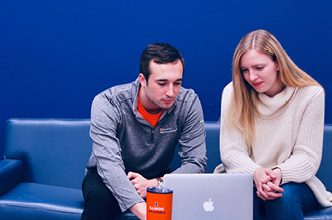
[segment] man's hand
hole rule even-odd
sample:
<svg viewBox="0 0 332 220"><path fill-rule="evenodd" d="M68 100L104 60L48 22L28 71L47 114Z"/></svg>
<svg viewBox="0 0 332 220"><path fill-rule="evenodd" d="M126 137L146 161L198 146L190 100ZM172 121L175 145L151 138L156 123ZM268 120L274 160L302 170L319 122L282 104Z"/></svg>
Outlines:
<svg viewBox="0 0 332 220"><path fill-rule="evenodd" d="M141 175L137 173L131 172L129 172L127 176L135 188L138 193L143 199L146 198L147 190L148 187L152 186L156 186L158 185L158 181L155 179L148 180Z"/></svg>
<svg viewBox="0 0 332 220"><path fill-rule="evenodd" d="M130 208L130 211L134 214L141 220L146 220L146 203L144 202L140 202L142 203L137 203Z"/></svg>
<svg viewBox="0 0 332 220"><path fill-rule="evenodd" d="M282 176L281 170L279 169L273 170L265 168L259 168L255 171L254 176L254 181L256 185L257 191L257 196L263 200L272 200L283 196L280 192L283 192L283 188L279 187Z"/></svg>

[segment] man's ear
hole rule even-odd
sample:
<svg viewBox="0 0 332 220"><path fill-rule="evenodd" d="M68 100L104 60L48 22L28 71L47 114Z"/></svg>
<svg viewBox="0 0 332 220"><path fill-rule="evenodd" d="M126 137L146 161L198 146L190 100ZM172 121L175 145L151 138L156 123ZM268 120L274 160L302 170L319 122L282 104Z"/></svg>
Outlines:
<svg viewBox="0 0 332 220"><path fill-rule="evenodd" d="M141 72L139 75L139 81L141 85L141 86L145 87L147 84L145 77Z"/></svg>

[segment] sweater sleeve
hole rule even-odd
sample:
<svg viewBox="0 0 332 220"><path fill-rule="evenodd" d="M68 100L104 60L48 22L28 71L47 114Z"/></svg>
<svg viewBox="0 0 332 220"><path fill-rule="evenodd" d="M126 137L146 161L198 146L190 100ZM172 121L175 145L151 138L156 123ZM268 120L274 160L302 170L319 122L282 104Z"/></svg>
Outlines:
<svg viewBox="0 0 332 220"><path fill-rule="evenodd" d="M121 150L116 131L118 126L120 125L121 119L118 109L112 100L108 100L106 96L98 95L93 102L91 112L91 122L90 135L93 142L93 153L96 160L98 173L107 187L112 193L117 200L122 211L125 211L135 204L144 201L137 193L133 185L126 176L124 164L121 155Z"/></svg>
<svg viewBox="0 0 332 220"><path fill-rule="evenodd" d="M257 168L261 167L252 160L249 155L250 151L248 146L245 143L240 132L236 129L229 130L225 122L225 118L227 110L231 100L233 89L232 82L225 87L222 97L221 111L221 115L220 122L221 120L220 139L220 149L221 159L225 168L227 173L248 173L253 174Z"/></svg>
<svg viewBox="0 0 332 220"><path fill-rule="evenodd" d="M303 111L299 110L299 112L303 112L295 144L292 153L288 159L281 164L276 166L282 170L283 176L282 184L289 182L306 182L314 177L319 167L321 161L324 126L324 107L325 101L324 92L321 87L316 86L304 93L303 92L299 94L301 100L306 103Z"/></svg>

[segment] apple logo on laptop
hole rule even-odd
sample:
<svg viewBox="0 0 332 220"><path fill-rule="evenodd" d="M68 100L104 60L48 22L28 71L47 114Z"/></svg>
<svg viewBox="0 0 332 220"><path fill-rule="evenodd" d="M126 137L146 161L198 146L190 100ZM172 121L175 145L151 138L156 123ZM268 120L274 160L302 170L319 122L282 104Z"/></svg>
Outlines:
<svg viewBox="0 0 332 220"><path fill-rule="evenodd" d="M213 202L211 198L209 200L203 203L203 207L206 212L212 212L214 209Z"/></svg>

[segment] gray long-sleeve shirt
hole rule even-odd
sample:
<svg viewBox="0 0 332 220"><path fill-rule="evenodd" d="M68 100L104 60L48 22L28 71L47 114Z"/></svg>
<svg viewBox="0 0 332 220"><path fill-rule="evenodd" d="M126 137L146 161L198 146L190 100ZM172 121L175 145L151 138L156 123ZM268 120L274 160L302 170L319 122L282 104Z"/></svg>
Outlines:
<svg viewBox="0 0 332 220"><path fill-rule="evenodd" d="M172 173L200 173L205 172L207 157L206 159L205 131L203 114L201 104L197 95L193 90L181 88L173 107L169 109L164 110L155 128L140 115L137 110L137 97L139 86L138 78L136 81L127 84L116 86L102 92L95 97L92 104L91 115L91 124L90 133L93 143L91 156L86 166L87 170L97 168L98 173L105 184L116 198L122 211L125 211L135 204L143 201L125 174L130 171L136 172L148 179L162 176L170 170L170 164L173 158L177 144L179 144L179 150L178 152L181 159L182 166Z"/></svg>

